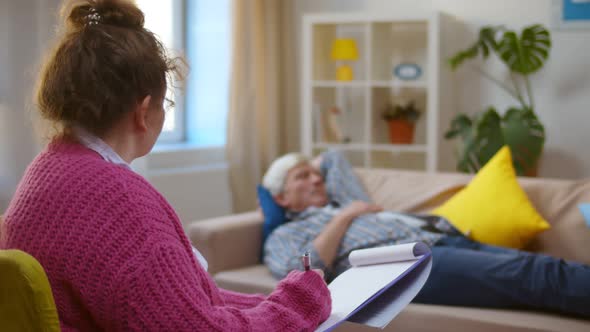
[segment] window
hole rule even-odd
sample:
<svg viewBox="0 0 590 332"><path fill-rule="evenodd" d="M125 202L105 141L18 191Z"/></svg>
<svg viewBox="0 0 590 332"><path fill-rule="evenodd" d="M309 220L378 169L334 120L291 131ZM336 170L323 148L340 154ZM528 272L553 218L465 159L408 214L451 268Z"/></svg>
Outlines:
<svg viewBox="0 0 590 332"><path fill-rule="evenodd" d="M231 0L138 0L137 3L145 15L145 26L156 34L169 50L185 55L190 68L184 91L168 91L167 96L175 102L176 106L168 110L159 143L184 142L199 146L225 146L227 112L229 105L230 55L231 41Z"/></svg>
<svg viewBox="0 0 590 332"><path fill-rule="evenodd" d="M163 0L159 1L147 0L138 0L137 3L145 15L145 27L156 34L167 49L173 54L184 48L182 21L177 19L182 11L182 2L178 0ZM177 141L181 141L185 135L184 126L184 118L182 100L178 100L177 96L181 95L169 87L165 96L177 105L167 108L163 129L159 140L168 142Z"/></svg>

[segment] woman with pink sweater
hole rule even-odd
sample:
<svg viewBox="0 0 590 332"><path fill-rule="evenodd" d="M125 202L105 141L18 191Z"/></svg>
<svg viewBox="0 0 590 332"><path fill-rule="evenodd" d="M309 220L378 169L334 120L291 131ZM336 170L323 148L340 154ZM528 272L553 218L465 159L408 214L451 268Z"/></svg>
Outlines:
<svg viewBox="0 0 590 332"><path fill-rule="evenodd" d="M68 331L310 331L329 316L331 305L329 292L320 272L291 272L269 296L240 294L218 288L206 271L206 261L198 252L194 252L172 207L147 181L129 168L131 161L149 153L161 131L164 119L163 106L168 74L178 73L177 60L168 58L162 46L155 36L143 27L143 13L130 1L85 0L68 2L61 11L66 23L55 48L49 55L39 78L37 101L41 115L52 122L58 133L28 168L5 214L0 249L20 249L34 256L45 269L53 291L62 329Z"/></svg>

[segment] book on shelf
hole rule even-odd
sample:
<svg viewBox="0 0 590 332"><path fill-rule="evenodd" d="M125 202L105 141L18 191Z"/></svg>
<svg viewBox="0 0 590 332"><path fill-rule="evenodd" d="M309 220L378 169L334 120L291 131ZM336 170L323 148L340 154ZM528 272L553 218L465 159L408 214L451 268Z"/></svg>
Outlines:
<svg viewBox="0 0 590 332"><path fill-rule="evenodd" d="M430 249L426 244L419 242L358 250L350 252L349 259L351 268L341 274L328 285L332 299L332 308L331 315L315 331L329 331L346 321L362 324L382 329L390 323L415 297L427 281L432 265L431 253Z"/></svg>

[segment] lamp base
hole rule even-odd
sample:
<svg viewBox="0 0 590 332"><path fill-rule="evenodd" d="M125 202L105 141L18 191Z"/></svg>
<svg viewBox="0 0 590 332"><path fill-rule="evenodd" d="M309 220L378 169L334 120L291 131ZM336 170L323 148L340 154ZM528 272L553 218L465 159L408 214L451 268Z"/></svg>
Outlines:
<svg viewBox="0 0 590 332"><path fill-rule="evenodd" d="M353 80L353 71L351 67L347 65L342 65L337 68L336 77L337 81L349 81Z"/></svg>

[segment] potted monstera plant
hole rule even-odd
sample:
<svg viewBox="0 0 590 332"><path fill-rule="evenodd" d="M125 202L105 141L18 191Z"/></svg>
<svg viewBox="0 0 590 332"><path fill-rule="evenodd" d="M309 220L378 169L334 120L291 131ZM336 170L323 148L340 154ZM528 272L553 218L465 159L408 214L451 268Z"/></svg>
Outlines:
<svg viewBox="0 0 590 332"><path fill-rule="evenodd" d="M461 142L457 167L462 172L477 172L502 146L507 145L511 148L515 169L519 175L536 175L536 171L545 141L545 131L535 112L535 106L529 77L541 69L548 58L551 45L550 32L543 26L536 24L524 28L520 34L501 26L494 27L490 26L483 27L476 42L468 48L459 52L448 60L453 70L480 55L484 60L494 53L510 70L510 83L506 83L494 77L480 68L475 69L513 97L519 103L500 114L493 106L489 106L485 111L471 116L464 114L457 115L451 122L450 128L445 135L446 139L460 138Z"/></svg>

